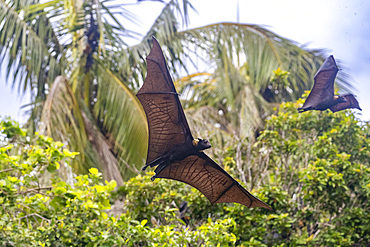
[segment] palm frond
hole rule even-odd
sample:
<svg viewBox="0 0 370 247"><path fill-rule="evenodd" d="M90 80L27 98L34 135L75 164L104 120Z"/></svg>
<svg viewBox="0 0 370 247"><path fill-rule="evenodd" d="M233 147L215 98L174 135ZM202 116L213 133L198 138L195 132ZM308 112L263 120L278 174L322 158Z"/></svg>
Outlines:
<svg viewBox="0 0 370 247"><path fill-rule="evenodd" d="M78 174L87 172L90 167L97 167L103 172L104 178L109 181L114 179L118 185L122 185L123 181L120 168L116 158L112 151L109 139L104 136L98 126L94 124L95 120L90 114L88 109L80 109L81 100L76 99L67 79L62 76L58 76L54 82L46 100L44 104L41 120L40 128L40 132L70 145L72 149L80 153L72 165L74 172Z"/></svg>
<svg viewBox="0 0 370 247"><path fill-rule="evenodd" d="M101 64L97 66L97 99L94 105L94 112L103 129L110 138L114 148L113 148L121 165L123 171L122 175L126 178L131 175L130 167L141 167L145 162L147 146L147 137L148 133L145 114L141 106L133 92L108 69ZM130 165L128 168L126 164Z"/></svg>
<svg viewBox="0 0 370 247"><path fill-rule="evenodd" d="M272 71L280 68L290 72L289 83L289 88L285 88L284 92L280 92L285 96L285 100L291 100L300 97L304 91L311 88L313 83L313 77L323 60L324 50L309 50L298 47L296 43L280 36L262 27L257 25L230 23L219 23L180 32L179 35L187 37L186 40L190 40L200 47L205 47L209 51L207 59L213 65L213 69L219 67L230 66L226 63L225 57L234 64L234 66L240 68L243 64L247 64L249 80L252 85L260 91L265 90L271 83L270 79L272 75ZM343 85L339 84L340 88Z"/></svg>
<svg viewBox="0 0 370 247"><path fill-rule="evenodd" d="M80 152L80 156L83 160L85 155L84 148L87 143L87 138L85 132L84 124L79 103L72 90L67 79L62 76L58 76L53 83L46 100L43 105L43 107L39 129L40 133L45 134L58 140L68 144L76 151ZM83 169L75 171L80 173Z"/></svg>
<svg viewBox="0 0 370 247"><path fill-rule="evenodd" d="M61 48L56 37L51 24L42 11L31 12L29 9L32 1L6 1L0 0L0 56L1 65L6 62L7 72L7 80L12 74L13 87L17 82L19 91L25 91L28 87L39 90L38 95L44 93L44 84L52 82L61 72L64 64L60 60L63 58L60 56Z"/></svg>
<svg viewBox="0 0 370 247"><path fill-rule="evenodd" d="M44 1L0 0L0 60L7 68L8 77L12 75L14 84L21 90L32 89L31 115L29 125L34 126L41 119L40 130L60 141L68 142L72 149L80 152L79 163L74 164L76 173L85 172L92 166L100 168L107 180L115 179L120 184L144 163L147 143L147 128L145 115L134 94L143 82L146 74L145 56L150 50L151 36L156 36L161 44L170 69L176 80L184 69L187 74L195 69L195 74L179 80L177 85L192 128L201 135L205 131L221 148L240 140L244 141L253 136L270 110L269 103L292 100L301 96L304 91L312 87L313 77L323 60L324 50L309 50L258 25L221 23L179 32L188 22L188 11L193 8L189 1L170 0L140 43L129 48L125 38L140 37L138 33L126 29L125 22L138 19L126 11L124 4L95 0L91 1L53 0ZM290 72L287 83L276 86L272 78L277 68ZM347 78L339 77L339 88L348 88ZM203 61L203 69L198 69L198 60Z"/></svg>
<svg viewBox="0 0 370 247"><path fill-rule="evenodd" d="M134 81L131 82L134 84L128 85L133 89L138 89L143 82L146 73L145 56L149 53L151 45L151 39L153 36L157 38L162 45L162 48L167 59L167 62L171 64L170 68L176 73L176 69L178 64L185 68L186 68L184 60L189 56L184 52L184 48L181 39L180 40L176 34L178 33L178 27L180 24L176 16L180 15L186 25L188 18L188 9L194 9L188 0L182 1L182 6L178 0L171 0L166 5L149 30L138 45L133 46L121 51L122 53L120 56L115 58L115 62L112 63L122 65L116 67L117 71L116 75L120 78L125 79L125 77L120 77L120 75L129 75L133 76Z"/></svg>
<svg viewBox="0 0 370 247"><path fill-rule="evenodd" d="M181 92L187 94L186 105L194 107L212 106L223 112L224 116L233 127L235 133L240 138L254 138L254 132L263 125L263 119L270 114L269 102L278 102L299 99L305 90L310 89L313 83L313 78L323 59L324 50L309 50L298 47L296 43L280 36L262 27L257 25L230 23L219 23L181 32L171 39L177 47L177 43L180 39L185 51L190 51L195 47L204 51L208 67L208 71L213 72L213 76L198 82L191 81L185 82ZM274 70L279 69L290 72L287 85L275 85L272 80Z"/></svg>

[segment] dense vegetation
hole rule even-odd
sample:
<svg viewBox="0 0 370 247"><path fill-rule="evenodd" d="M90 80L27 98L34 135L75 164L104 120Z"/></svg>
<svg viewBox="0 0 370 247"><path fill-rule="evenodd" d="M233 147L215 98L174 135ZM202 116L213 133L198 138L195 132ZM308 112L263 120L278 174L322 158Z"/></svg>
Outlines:
<svg viewBox="0 0 370 247"><path fill-rule="evenodd" d="M185 107L193 111L194 120L205 123L211 119L221 125L234 139L251 137L257 129L262 129L265 118L271 114L271 104L297 100L304 91L312 87L312 79L326 55L322 49L309 49L279 35L259 25L236 23L216 23L188 30L189 13L193 8L189 0L143 1L127 1L53 0L0 0L0 63L8 83L22 92L29 92L31 96L30 103L23 108L27 113L27 127L32 132L39 132L69 145L75 151L81 153L70 163L76 173L87 173L91 167L97 167L108 181L115 180L119 186L137 173L146 158L147 140L147 130L145 114L135 95L146 76L146 57L150 49L152 35L159 40L175 80L181 78L180 92L187 101ZM141 18L149 18L140 10L137 17L129 11L132 4L157 4L163 8L149 29L143 30L141 25L131 25L139 23ZM349 88L349 80L341 72L336 84L343 89ZM222 112L222 120L216 118L215 112Z"/></svg>
<svg viewBox="0 0 370 247"><path fill-rule="evenodd" d="M27 131L9 119L0 122L0 243L5 246L229 246L297 246L301 245L318 246L370 246L370 218L369 214L370 176L369 124L360 121L349 111L334 113L307 112L299 115L295 109L303 102L284 103L271 115L271 109L281 102L294 101L308 88L312 87L312 78L323 61L324 50L309 50L260 26L236 23L220 23L187 30L188 10L192 9L190 2L173 0L166 2L162 12L145 35L138 37L116 18L131 20L131 14L123 4L110 5L108 1L42 1L0 0L0 60L7 69L7 79L21 90L32 92ZM161 179L151 182L149 174L141 174L136 170L143 164L146 152L147 136L145 116L135 94L146 74L145 57L149 50L152 34L161 42L172 74L178 78L182 69L189 73L192 56L207 62L207 66L175 82L182 97L184 107L194 136L206 136L214 146L207 152L257 196L272 206L273 210L249 209L238 204L210 204L205 197L196 190L182 183ZM346 89L349 84L342 72L337 82L341 89ZM140 41L136 46L128 46L126 41L133 35Z"/></svg>
<svg viewBox="0 0 370 247"><path fill-rule="evenodd" d="M241 158L250 165L239 169L236 164L236 146L230 146L221 154L224 168L245 183L252 193L272 206L273 212L258 208L250 209L238 204L221 204L211 205L201 193L185 184L163 179L150 181L150 174L145 175L139 174L115 190L116 183L103 181L98 170L92 167L88 175L76 175L60 180L62 170L68 170L68 164L77 154L66 149L63 144L38 134L31 137L13 121L5 120L1 122L0 174L0 242L7 246L197 246L294 246L365 246L370 244L370 168L369 159L370 155L369 124L360 121L349 111L333 113L327 111L298 114L296 108L302 101L295 103L284 103L268 120L265 127L252 146L246 140L238 147L241 151Z"/></svg>

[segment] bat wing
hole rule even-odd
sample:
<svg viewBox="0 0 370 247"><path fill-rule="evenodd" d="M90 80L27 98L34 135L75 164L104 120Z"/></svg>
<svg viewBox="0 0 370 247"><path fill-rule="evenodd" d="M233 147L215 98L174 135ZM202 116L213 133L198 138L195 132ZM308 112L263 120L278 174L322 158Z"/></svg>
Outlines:
<svg viewBox="0 0 370 247"><path fill-rule="evenodd" d="M333 112L336 112L342 110L350 108L355 108L361 110L362 110L359 105L359 104L354 95L350 94L345 94L347 95L340 95L346 99L346 102L336 104L329 109Z"/></svg>
<svg viewBox="0 0 370 247"><path fill-rule="evenodd" d="M149 133L149 142L147 158L147 164L167 153L173 146L184 142L189 139L193 139L186 119L179 98L168 70L164 56L160 46L156 39L153 36L153 46L150 53L147 57L147 76L142 87L137 94L137 96L143 107L147 117Z"/></svg>
<svg viewBox="0 0 370 247"><path fill-rule="evenodd" d="M302 108L316 108L317 105L323 102L329 102L333 100L334 92L334 81L338 71L338 68L335 61L333 56L331 54L324 62L319 69L314 78L314 85Z"/></svg>
<svg viewBox="0 0 370 247"><path fill-rule="evenodd" d="M212 204L217 203L233 202L241 204L251 208L252 207L262 207L271 210L271 207L251 194L238 182L234 179L224 170L221 167L205 154L202 152L197 155L191 155L181 161L172 163L156 174L156 177L177 180L188 184L194 187L204 194Z"/></svg>

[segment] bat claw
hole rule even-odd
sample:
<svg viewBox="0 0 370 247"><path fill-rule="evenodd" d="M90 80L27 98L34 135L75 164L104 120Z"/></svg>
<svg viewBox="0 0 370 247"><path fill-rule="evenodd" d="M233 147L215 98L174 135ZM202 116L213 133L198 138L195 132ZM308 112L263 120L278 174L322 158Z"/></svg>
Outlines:
<svg viewBox="0 0 370 247"><path fill-rule="evenodd" d="M156 178L156 175L155 175L151 177L151 181L153 182Z"/></svg>
<svg viewBox="0 0 370 247"><path fill-rule="evenodd" d="M148 166L149 165L146 165L142 167L141 170L144 171L145 171Z"/></svg>

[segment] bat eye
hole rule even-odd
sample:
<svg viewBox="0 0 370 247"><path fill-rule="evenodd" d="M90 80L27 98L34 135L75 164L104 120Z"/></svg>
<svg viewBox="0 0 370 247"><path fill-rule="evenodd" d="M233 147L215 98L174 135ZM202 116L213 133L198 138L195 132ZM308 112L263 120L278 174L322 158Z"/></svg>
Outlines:
<svg viewBox="0 0 370 247"><path fill-rule="evenodd" d="M210 146L211 146L209 141L208 140L204 140L205 145Z"/></svg>

